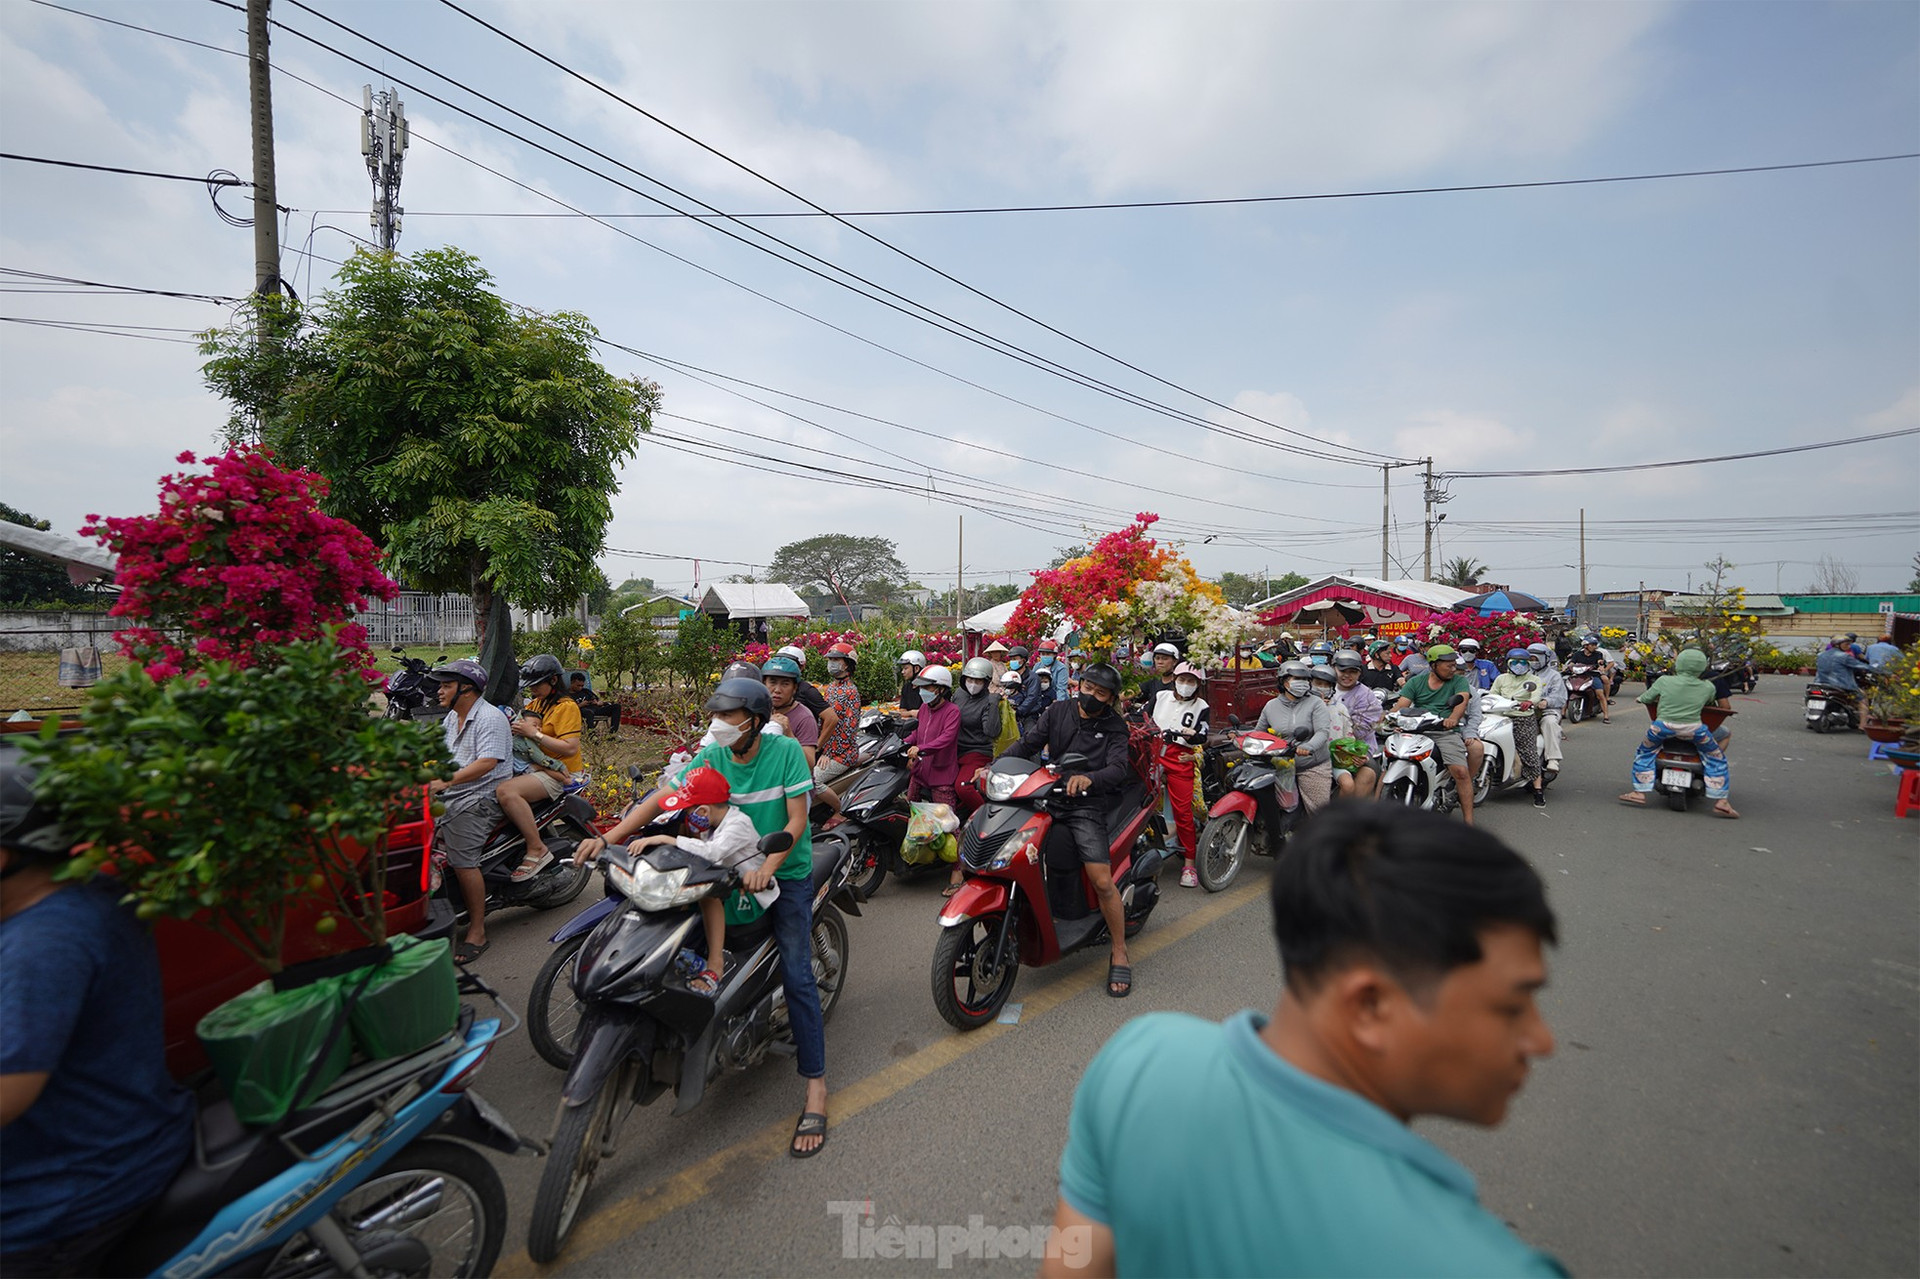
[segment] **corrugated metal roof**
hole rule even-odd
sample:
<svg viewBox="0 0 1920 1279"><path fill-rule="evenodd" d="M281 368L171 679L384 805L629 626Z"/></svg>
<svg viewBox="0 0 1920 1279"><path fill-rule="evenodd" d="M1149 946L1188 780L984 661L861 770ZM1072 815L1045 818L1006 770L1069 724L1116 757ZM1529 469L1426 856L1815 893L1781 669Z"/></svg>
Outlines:
<svg viewBox="0 0 1920 1279"><path fill-rule="evenodd" d="M1920 594L1897 592L1876 595L1868 594L1809 594L1785 595L1781 597L1787 604L1802 612L1827 613L1877 613L1883 603L1891 603L1895 612L1920 611Z"/></svg>
<svg viewBox="0 0 1920 1279"><path fill-rule="evenodd" d="M1408 579L1390 581L1335 573L1293 590L1280 594L1250 606L1251 613L1267 612L1331 586L1347 585L1376 594L1393 596L1435 611L1449 611L1463 601L1475 598L1475 593L1437 583Z"/></svg>
<svg viewBox="0 0 1920 1279"><path fill-rule="evenodd" d="M736 618L808 617L810 608L789 585L775 583L721 583L710 586L702 597L699 607L702 612Z"/></svg>

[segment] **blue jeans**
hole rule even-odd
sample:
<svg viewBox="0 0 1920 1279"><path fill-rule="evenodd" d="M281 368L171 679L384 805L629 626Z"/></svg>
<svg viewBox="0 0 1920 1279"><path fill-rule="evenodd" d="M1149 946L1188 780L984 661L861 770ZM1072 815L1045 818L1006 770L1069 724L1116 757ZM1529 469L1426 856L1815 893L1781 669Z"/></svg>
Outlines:
<svg viewBox="0 0 1920 1279"><path fill-rule="evenodd" d="M811 879L807 877L789 880L778 878L779 894L770 908L791 1034L795 1044L799 1074L809 1079L825 1077L824 1023L813 969Z"/></svg>
<svg viewBox="0 0 1920 1279"><path fill-rule="evenodd" d="M1727 798L1730 792L1730 770L1728 760L1720 741L1704 724L1695 724L1690 732L1683 732L1660 720L1654 720L1635 754L1632 767L1632 786L1637 793L1650 793L1654 787L1658 748L1667 740L1678 737L1691 741L1698 751L1703 765L1707 797L1717 800Z"/></svg>

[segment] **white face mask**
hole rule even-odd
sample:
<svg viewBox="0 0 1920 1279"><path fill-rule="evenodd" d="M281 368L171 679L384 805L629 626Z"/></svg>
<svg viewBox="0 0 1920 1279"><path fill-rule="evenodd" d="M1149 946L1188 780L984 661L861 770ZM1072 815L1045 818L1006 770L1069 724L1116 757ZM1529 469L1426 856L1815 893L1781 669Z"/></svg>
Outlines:
<svg viewBox="0 0 1920 1279"><path fill-rule="evenodd" d="M729 749L737 743L743 735L743 730L734 724L716 717L710 723L708 735L714 743Z"/></svg>
<svg viewBox="0 0 1920 1279"><path fill-rule="evenodd" d="M1185 700L1193 698L1199 691L1199 684L1193 681L1181 680L1175 682L1175 689L1178 699Z"/></svg>
<svg viewBox="0 0 1920 1279"><path fill-rule="evenodd" d="M988 682L983 679L967 679L964 684L969 694L977 696L985 691Z"/></svg>
<svg viewBox="0 0 1920 1279"><path fill-rule="evenodd" d="M1311 680L1294 678L1286 681L1286 689L1293 697L1301 697L1310 691Z"/></svg>
<svg viewBox="0 0 1920 1279"><path fill-rule="evenodd" d="M845 663L841 662L829 662L828 667L829 675L836 679L843 676L848 672Z"/></svg>

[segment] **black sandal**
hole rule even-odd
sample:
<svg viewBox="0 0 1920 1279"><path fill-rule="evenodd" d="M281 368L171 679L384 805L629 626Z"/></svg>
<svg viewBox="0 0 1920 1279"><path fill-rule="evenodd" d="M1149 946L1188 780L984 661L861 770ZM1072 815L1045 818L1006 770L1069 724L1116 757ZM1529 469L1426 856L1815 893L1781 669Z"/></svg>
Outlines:
<svg viewBox="0 0 1920 1279"><path fill-rule="evenodd" d="M1107 981L1107 992L1110 998L1124 998L1130 995L1132 985L1130 965L1110 965ZM1121 988L1116 990L1116 985Z"/></svg>
<svg viewBox="0 0 1920 1279"><path fill-rule="evenodd" d="M826 1115L816 1112L803 1112L798 1120L789 1149L790 1155L797 1159L810 1158L823 1150L826 1143L828 1123ZM818 1135L821 1139L819 1144L808 1150L801 1150L797 1144L801 1137Z"/></svg>
<svg viewBox="0 0 1920 1279"><path fill-rule="evenodd" d="M477 944L467 941L463 941L459 944L454 953L454 961L458 964L464 965L469 964L478 959L490 946L490 939Z"/></svg>

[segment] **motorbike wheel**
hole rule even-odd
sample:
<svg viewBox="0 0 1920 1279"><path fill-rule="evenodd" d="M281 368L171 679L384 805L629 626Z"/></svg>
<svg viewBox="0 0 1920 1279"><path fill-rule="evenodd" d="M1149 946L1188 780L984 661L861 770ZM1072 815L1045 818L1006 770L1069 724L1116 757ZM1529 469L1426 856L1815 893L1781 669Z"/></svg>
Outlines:
<svg viewBox="0 0 1920 1279"><path fill-rule="evenodd" d="M484 1277L491 1272L503 1244L507 1219L507 1197L499 1175L485 1156L461 1143L427 1137L409 1145L375 1175L343 1197L330 1213L356 1249L406 1238L425 1249L428 1265L421 1273ZM264 1272L275 1279L338 1273L331 1258L303 1232L285 1243Z"/></svg>
<svg viewBox="0 0 1920 1279"><path fill-rule="evenodd" d="M1386 803L1397 804L1410 808L1419 807L1420 800L1414 778L1407 777L1389 784L1383 788L1382 797Z"/></svg>
<svg viewBox="0 0 1920 1279"><path fill-rule="evenodd" d="M1247 847L1251 840L1250 824L1244 816L1236 813L1223 815L1208 821L1200 837L1196 851L1195 868L1201 885L1209 892L1221 892L1230 886L1246 861Z"/></svg>
<svg viewBox="0 0 1920 1279"><path fill-rule="evenodd" d="M553 1261L559 1254L579 1212L603 1153L613 1134L615 1112L629 1073L623 1066L607 1078L592 1101L564 1109L544 1165L529 1224L528 1253L533 1261L543 1264Z"/></svg>
<svg viewBox="0 0 1920 1279"><path fill-rule="evenodd" d="M1000 911L963 924L942 929L932 960L932 989L936 1008L947 1023L963 1031L985 1026L996 1017L1014 987L1019 965L1017 955L1010 953L998 974L983 974L1004 916Z"/></svg>
<svg viewBox="0 0 1920 1279"><path fill-rule="evenodd" d="M1808 727L1817 733L1825 734L1830 731L1829 720L1824 714L1808 722Z"/></svg>
<svg viewBox="0 0 1920 1279"><path fill-rule="evenodd" d="M1476 808L1486 803L1492 791L1497 757L1490 749L1483 758L1481 772L1476 781L1473 797L1473 801Z"/></svg>
<svg viewBox="0 0 1920 1279"><path fill-rule="evenodd" d="M1670 811L1685 813L1688 809L1691 796L1689 791L1670 790L1665 793Z"/></svg>
<svg viewBox="0 0 1920 1279"><path fill-rule="evenodd" d="M566 905L574 901L593 878L595 871L592 865L583 864L578 866L567 866L551 873L552 882L536 901L527 903L537 909L546 910Z"/></svg>
<svg viewBox="0 0 1920 1279"><path fill-rule="evenodd" d="M829 905L823 907L814 920L812 932L812 962L823 1022L829 1020L845 987L850 949L850 939L844 918L836 908Z"/></svg>
<svg viewBox="0 0 1920 1279"><path fill-rule="evenodd" d="M547 1063L563 1071L571 1068L580 1020L578 1004L570 984L575 959L589 934L583 933L562 943L553 950L537 974L528 997L527 1020L529 1037L536 1052Z"/></svg>
<svg viewBox="0 0 1920 1279"><path fill-rule="evenodd" d="M1579 696L1570 700L1566 708L1566 716L1571 723L1579 723L1587 716L1585 696Z"/></svg>
<svg viewBox="0 0 1920 1279"><path fill-rule="evenodd" d="M877 841L862 838L855 855L861 860L849 883L860 900L869 900L879 891L887 876L889 856L888 851L879 845Z"/></svg>

